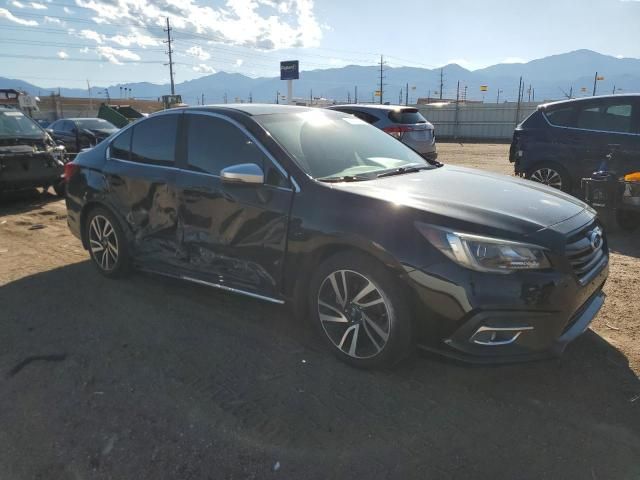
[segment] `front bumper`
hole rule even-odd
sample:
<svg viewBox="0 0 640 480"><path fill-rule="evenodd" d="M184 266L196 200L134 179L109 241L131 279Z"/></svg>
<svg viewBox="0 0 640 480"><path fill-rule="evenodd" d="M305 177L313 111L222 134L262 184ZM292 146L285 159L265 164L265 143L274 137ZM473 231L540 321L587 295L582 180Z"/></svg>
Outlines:
<svg viewBox="0 0 640 480"><path fill-rule="evenodd" d="M422 271L410 272L411 283L422 303L418 316L424 321L418 322L419 348L471 363L502 363L524 361L546 358L561 354L568 344L585 331L603 305L605 296L602 290L608 274L608 259L587 285L580 285L569 275L559 273L511 275L502 277L505 283L486 281L484 285L472 283L466 287L461 283L454 284L444 281L442 276L436 279Z"/></svg>

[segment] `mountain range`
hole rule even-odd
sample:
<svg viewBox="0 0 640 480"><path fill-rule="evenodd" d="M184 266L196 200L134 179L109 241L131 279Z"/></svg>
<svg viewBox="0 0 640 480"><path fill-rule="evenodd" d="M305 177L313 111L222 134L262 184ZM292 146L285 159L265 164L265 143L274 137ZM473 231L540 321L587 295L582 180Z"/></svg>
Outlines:
<svg viewBox="0 0 640 480"><path fill-rule="evenodd" d="M564 98L571 93L575 96L592 95L595 73L605 78L597 82L598 94L612 93L615 87L617 93L640 92L640 59L614 57L587 50L579 50L520 63L499 64L471 71L456 64L451 64L435 69L407 67L384 68L384 101L397 103L403 88L403 103L407 83L409 87L409 102L415 102L418 97L439 97L440 81L442 72L444 98L455 98L458 82L460 82L460 95L472 100L497 101L500 90L500 100L513 101L517 99L519 80L522 75L525 87L524 100L539 101ZM253 78L237 73L220 72L176 84L176 93L181 94L185 103L196 104L204 97L205 103L222 103L226 97L229 102L251 99L256 102L275 102L277 92L286 93L286 84L278 78L259 77ZM294 97L322 97L342 102L354 99L356 86L359 101L372 101L375 90L379 89L380 68L376 66L349 65L341 68L301 71L299 80L294 81ZM133 97L155 99L170 92L169 85L141 82L92 87L92 97L103 97L106 88L111 98L118 98L123 88L131 89ZM53 91L64 96L87 97L87 89L37 86L21 80L0 77L0 88L16 88L34 95L46 95ZM481 86L487 86L487 92L481 91Z"/></svg>

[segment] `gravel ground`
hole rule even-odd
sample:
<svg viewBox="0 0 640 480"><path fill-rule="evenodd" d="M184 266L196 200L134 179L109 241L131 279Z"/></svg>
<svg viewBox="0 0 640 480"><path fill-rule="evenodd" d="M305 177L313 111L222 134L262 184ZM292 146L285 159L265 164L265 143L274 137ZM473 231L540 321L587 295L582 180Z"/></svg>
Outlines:
<svg viewBox="0 0 640 480"><path fill-rule="evenodd" d="M640 479L640 352L639 348L640 236L612 236L611 274L606 289L609 298L591 330L574 342L560 359L499 367L473 367L418 354L392 371L362 372L338 362L283 308L167 279L138 273L120 281L110 281L97 274L77 240L66 229L64 203L52 195L17 195L0 202L0 479L181 479L257 478L310 479L345 478ZM441 160L510 174L506 145L440 144Z"/></svg>

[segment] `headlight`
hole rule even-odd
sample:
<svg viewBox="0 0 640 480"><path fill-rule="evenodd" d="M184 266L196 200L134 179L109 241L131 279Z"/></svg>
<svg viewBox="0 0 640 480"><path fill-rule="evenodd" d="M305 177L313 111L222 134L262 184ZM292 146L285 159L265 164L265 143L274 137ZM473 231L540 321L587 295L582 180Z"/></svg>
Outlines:
<svg viewBox="0 0 640 480"><path fill-rule="evenodd" d="M461 265L474 270L485 272L508 273L518 270L543 269L551 267L543 248L535 245L452 231L419 223L415 225L424 237L449 258Z"/></svg>

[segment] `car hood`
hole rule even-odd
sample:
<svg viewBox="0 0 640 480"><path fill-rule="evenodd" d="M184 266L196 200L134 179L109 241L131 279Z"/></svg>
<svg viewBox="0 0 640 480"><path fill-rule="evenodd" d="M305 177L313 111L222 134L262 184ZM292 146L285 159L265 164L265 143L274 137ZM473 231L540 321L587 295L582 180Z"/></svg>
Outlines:
<svg viewBox="0 0 640 480"><path fill-rule="evenodd" d="M377 179L368 181L333 184L335 188L436 214L463 221L523 234L528 234L560 223L583 212L588 206L579 200L558 190L530 181L468 168L446 165L439 168Z"/></svg>

